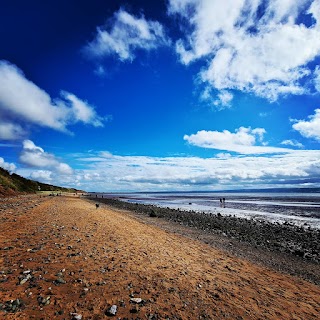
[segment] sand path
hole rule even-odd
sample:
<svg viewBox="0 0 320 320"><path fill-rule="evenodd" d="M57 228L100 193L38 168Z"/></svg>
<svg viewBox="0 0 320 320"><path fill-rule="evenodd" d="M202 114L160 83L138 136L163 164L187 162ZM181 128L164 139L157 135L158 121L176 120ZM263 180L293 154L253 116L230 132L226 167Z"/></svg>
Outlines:
<svg viewBox="0 0 320 320"><path fill-rule="evenodd" d="M118 306L115 318L125 319L319 319L320 311L320 287L300 279L272 271L226 254L203 243L170 233L153 226L145 224L124 212L113 210L103 205L97 210L92 202L78 198L64 197L45 198L31 197L12 207L4 207L0 213L0 297L0 303L18 298L23 300L23 305L18 312L13 313L0 311L0 318L9 319L72 319L71 313L82 315L82 319L107 319L106 311L113 305ZM129 299L141 298L142 302L137 304ZM28 275L31 275L24 283L20 284Z"/></svg>

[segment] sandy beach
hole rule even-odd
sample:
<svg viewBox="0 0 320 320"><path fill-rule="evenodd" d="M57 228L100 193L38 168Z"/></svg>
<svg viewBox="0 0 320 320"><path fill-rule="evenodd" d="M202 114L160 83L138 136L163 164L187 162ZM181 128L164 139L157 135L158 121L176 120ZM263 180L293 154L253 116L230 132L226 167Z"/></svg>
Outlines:
<svg viewBox="0 0 320 320"><path fill-rule="evenodd" d="M320 312L320 287L296 276L291 276L257 264L195 239L178 234L169 228L165 229L158 225L153 225L124 210L114 209L103 204L96 210L95 202L75 197L55 197L21 196L0 200L0 319L105 319L112 317L119 319L318 319Z"/></svg>

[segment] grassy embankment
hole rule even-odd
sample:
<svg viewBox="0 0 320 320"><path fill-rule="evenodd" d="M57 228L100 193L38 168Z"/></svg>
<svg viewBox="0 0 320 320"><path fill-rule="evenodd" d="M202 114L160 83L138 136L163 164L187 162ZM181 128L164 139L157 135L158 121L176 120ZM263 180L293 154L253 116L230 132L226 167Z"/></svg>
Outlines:
<svg viewBox="0 0 320 320"><path fill-rule="evenodd" d="M10 172L0 167L0 197L7 196L13 196L22 193L35 193L40 191L43 192L77 192L81 191L71 188L65 188L38 182L24 178L14 173L11 174Z"/></svg>

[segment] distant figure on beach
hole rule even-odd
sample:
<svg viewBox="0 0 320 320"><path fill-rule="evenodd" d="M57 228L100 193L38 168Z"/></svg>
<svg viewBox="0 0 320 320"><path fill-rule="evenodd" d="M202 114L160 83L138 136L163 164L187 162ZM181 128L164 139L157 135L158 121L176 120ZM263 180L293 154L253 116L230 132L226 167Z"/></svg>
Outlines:
<svg viewBox="0 0 320 320"><path fill-rule="evenodd" d="M220 198L220 207L224 206L223 205L222 198Z"/></svg>

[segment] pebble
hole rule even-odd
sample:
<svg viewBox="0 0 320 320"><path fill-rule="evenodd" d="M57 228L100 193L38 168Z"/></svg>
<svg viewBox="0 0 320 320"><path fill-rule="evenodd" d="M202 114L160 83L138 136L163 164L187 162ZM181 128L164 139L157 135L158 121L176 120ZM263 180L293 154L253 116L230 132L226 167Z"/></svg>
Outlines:
<svg viewBox="0 0 320 320"><path fill-rule="evenodd" d="M261 220L238 218L234 216L225 216L219 213L212 215L200 214L194 211L182 211L178 209L160 208L148 205L128 203L113 199L105 199L105 203L118 208L135 211L139 210L141 214L149 215L150 210L154 210L157 215L169 220L178 222L182 225L190 226L205 230L213 230L224 237L239 240L255 247L259 247L274 251L278 251L293 255L303 259L316 262L320 262L320 252L318 244L320 240L320 233L316 230L311 228L307 229L307 224L303 227L296 226L288 222L282 223L273 223Z"/></svg>
<svg viewBox="0 0 320 320"><path fill-rule="evenodd" d="M5 304L0 304L0 310L2 310L8 312L15 312L19 310L23 305L23 301L20 299L16 299L14 300L10 300L4 303Z"/></svg>
<svg viewBox="0 0 320 320"><path fill-rule="evenodd" d="M117 312L117 307L116 305L112 305L106 312L106 315L111 316L115 316Z"/></svg>
<svg viewBox="0 0 320 320"><path fill-rule="evenodd" d="M49 296L45 297L39 296L37 299L40 306L45 306L50 304L50 301L51 297Z"/></svg>
<svg viewBox="0 0 320 320"><path fill-rule="evenodd" d="M140 298L131 298L130 301L131 302L138 304L142 302L143 300Z"/></svg>
<svg viewBox="0 0 320 320"><path fill-rule="evenodd" d="M20 281L20 285L22 285L28 281L28 280L32 278L31 274L27 274L27 276Z"/></svg>
<svg viewBox="0 0 320 320"><path fill-rule="evenodd" d="M82 315L80 314L74 313L69 314L72 316L72 320L81 320L82 319Z"/></svg>
<svg viewBox="0 0 320 320"><path fill-rule="evenodd" d="M65 280L59 277L53 282L56 284L64 284L67 282Z"/></svg>

